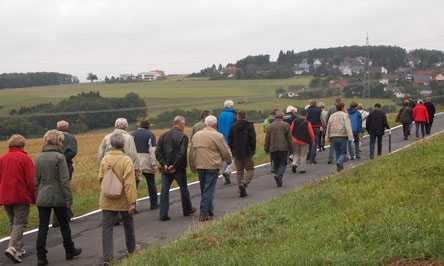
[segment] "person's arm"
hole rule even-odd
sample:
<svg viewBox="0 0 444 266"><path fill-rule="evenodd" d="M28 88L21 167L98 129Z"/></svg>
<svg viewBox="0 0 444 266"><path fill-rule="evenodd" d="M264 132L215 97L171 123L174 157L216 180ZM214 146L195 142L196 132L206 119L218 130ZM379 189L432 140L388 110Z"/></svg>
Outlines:
<svg viewBox="0 0 444 266"><path fill-rule="evenodd" d="M161 167L166 166L167 163L165 158L164 155L164 136L163 134L160 138L155 152L156 158Z"/></svg>
<svg viewBox="0 0 444 266"><path fill-rule="evenodd" d="M103 159L99 167L98 177L99 183L100 184L101 184L103 180L105 172L104 171L104 164Z"/></svg>
<svg viewBox="0 0 444 266"><path fill-rule="evenodd" d="M289 127L286 128L286 132L285 136L288 147L289 154L290 153L294 152L293 151L293 147L291 139L291 133Z"/></svg>
<svg viewBox="0 0 444 266"><path fill-rule="evenodd" d="M308 128L309 136L312 144L313 142L314 144L315 138L315 136L313 128L311 123L310 122L306 122L308 123L307 128Z"/></svg>
<svg viewBox="0 0 444 266"><path fill-rule="evenodd" d="M366 128L367 132L369 132L371 125L372 116L370 113L368 117L367 115L366 124Z"/></svg>
<svg viewBox="0 0 444 266"><path fill-rule="evenodd" d="M233 150L234 145L233 141L234 143L233 135L234 129L232 125L229 131L228 142L229 143L227 143L231 150L232 148Z"/></svg>
<svg viewBox="0 0 444 266"><path fill-rule="evenodd" d="M125 158L124 160L123 158L122 166L124 170L123 179L123 187L128 204L130 207L129 211L134 208L135 208L137 197L136 181L135 174L134 164L133 164L131 159L129 158Z"/></svg>
<svg viewBox="0 0 444 266"><path fill-rule="evenodd" d="M194 135L193 138L191 138L189 153L188 159L189 157L189 162L190 170L194 173L196 173L197 170L195 166L195 155L193 141Z"/></svg>
<svg viewBox="0 0 444 266"><path fill-rule="evenodd" d="M156 137L153 132L151 135L151 139L150 137L151 141L151 145L152 147L156 147L157 143L156 142Z"/></svg>
<svg viewBox="0 0 444 266"><path fill-rule="evenodd" d="M427 123L431 122L430 121L430 115L426 107L425 109L425 114Z"/></svg>
<svg viewBox="0 0 444 266"><path fill-rule="evenodd" d="M330 130L329 127L330 129L330 124L331 123L327 122L325 135L328 140L330 139Z"/></svg>
<svg viewBox="0 0 444 266"><path fill-rule="evenodd" d="M349 118L347 117L345 117L345 124L348 140L353 140L353 133L351 125L351 122Z"/></svg>
<svg viewBox="0 0 444 266"><path fill-rule="evenodd" d="M58 160L57 164L59 180L67 207L71 206L72 204L72 194L69 175L67 164L65 158L59 157Z"/></svg>
<svg viewBox="0 0 444 266"><path fill-rule="evenodd" d="M36 180L35 182L36 174L35 167L33 162L31 158L27 157L25 162L24 169L24 177L26 186L28 191L31 196L32 194L33 203L35 202Z"/></svg>
<svg viewBox="0 0 444 266"><path fill-rule="evenodd" d="M96 162L97 167L100 167L100 164L104 156L106 149L106 138L108 137L104 137L100 145L99 146L97 153Z"/></svg>
<svg viewBox="0 0 444 266"><path fill-rule="evenodd" d="M256 151L256 133L254 125L251 122L248 133L250 149L251 149L252 153L251 155L254 155Z"/></svg>
<svg viewBox="0 0 444 266"><path fill-rule="evenodd" d="M403 121L401 121L401 116L404 111L405 111L405 107L404 107L400 109L397 115L395 122L399 123Z"/></svg>
<svg viewBox="0 0 444 266"><path fill-rule="evenodd" d="M138 160L137 150L134 139L131 135L128 135L127 141L125 147L126 148L125 152L131 159L134 165L135 170L140 170L139 159Z"/></svg>
<svg viewBox="0 0 444 266"><path fill-rule="evenodd" d="M224 139L223 135L219 135L221 136L216 136L213 140L221 156L222 160L228 164L231 164L232 160L232 158L230 150Z"/></svg>
<svg viewBox="0 0 444 266"><path fill-rule="evenodd" d="M72 150L73 154L72 159L78 154L78 145L77 140L73 134L72 137L72 142L73 140L72 146Z"/></svg>
<svg viewBox="0 0 444 266"><path fill-rule="evenodd" d="M266 153L269 153L270 149L270 128L267 129L265 140L264 143L264 149Z"/></svg>
<svg viewBox="0 0 444 266"><path fill-rule="evenodd" d="M390 129L390 127L388 123L387 115L384 114L384 123L385 129Z"/></svg>
<svg viewBox="0 0 444 266"><path fill-rule="evenodd" d="M178 168L177 167L177 163L180 162L186 161L188 145L188 137L184 135L183 135L181 139L177 153L175 162L173 163L174 167Z"/></svg>

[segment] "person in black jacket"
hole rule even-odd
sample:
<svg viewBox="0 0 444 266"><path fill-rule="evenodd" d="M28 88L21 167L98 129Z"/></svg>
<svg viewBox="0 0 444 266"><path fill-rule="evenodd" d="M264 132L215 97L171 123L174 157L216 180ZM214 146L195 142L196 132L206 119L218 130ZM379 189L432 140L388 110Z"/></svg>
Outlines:
<svg viewBox="0 0 444 266"><path fill-rule="evenodd" d="M307 119L311 124L312 125L315 137L314 143L311 143L309 147L309 154L308 158L311 164L317 164L316 159L317 149L319 145L321 138L321 131L320 131L322 126L321 115L322 111L320 107L317 106L317 102L314 100L312 100L308 109L307 110Z"/></svg>
<svg viewBox="0 0 444 266"><path fill-rule="evenodd" d="M410 105L409 101L404 101L403 106L400 110L397 116L396 121L396 122L401 123L403 128L404 140L408 140L408 138L411 133L411 126L413 119L412 109Z"/></svg>
<svg viewBox="0 0 444 266"><path fill-rule="evenodd" d="M436 113L436 109L432 101L431 97L427 97L426 100L425 105L427 109L429 116L429 123L426 124L426 134L429 135L431 134L431 130L433 125L434 117Z"/></svg>
<svg viewBox="0 0 444 266"><path fill-rule="evenodd" d="M379 157L382 153L382 142L385 131L385 129L390 129L387 121L387 117L385 113L381 108L381 104L375 103L375 108L369 115L366 122L366 128L370 136L370 159L374 159L374 154L376 139L377 141L377 154Z"/></svg>
<svg viewBox="0 0 444 266"><path fill-rule="evenodd" d="M228 144L230 148L235 159L240 197L244 197L247 196L246 188L253 178L254 176L254 167L253 156L256 150L256 134L255 129L253 123L246 120L246 114L244 111L240 111L237 115L237 121L233 125L230 130L229 139Z"/></svg>
<svg viewBox="0 0 444 266"><path fill-rule="evenodd" d="M189 191L187 185L187 178L186 174L187 160L188 137L183 132L185 125L185 118L181 116L174 117L173 128L166 132L160 136L155 154L158 161L162 179L160 202L160 220L164 221L171 220L168 215L169 205L169 190L174 179L180 187L180 189L183 213L184 216L190 216L197 210L192 207Z"/></svg>

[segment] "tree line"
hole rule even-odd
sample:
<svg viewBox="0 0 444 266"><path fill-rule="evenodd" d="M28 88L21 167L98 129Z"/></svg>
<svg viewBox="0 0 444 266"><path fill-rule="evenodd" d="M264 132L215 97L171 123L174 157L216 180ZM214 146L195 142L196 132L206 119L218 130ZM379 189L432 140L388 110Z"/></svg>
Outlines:
<svg viewBox="0 0 444 266"><path fill-rule="evenodd" d="M106 98L101 96L99 92L88 92L72 96L56 104L48 103L27 107L22 107L17 110L12 110L10 117L3 119L0 125L0 137L4 138L16 133L28 136L40 136L49 129L54 128L58 120L66 120L72 124L71 130L76 133L97 129L112 127L115 120L119 117L124 117L128 119L128 122L135 122L140 118L146 117L146 105L144 100L134 93L130 93L121 98Z"/></svg>
<svg viewBox="0 0 444 266"><path fill-rule="evenodd" d="M6 73L0 74L0 89L11 88L19 88L37 86L44 86L53 85L70 84L79 83L79 79L73 75L54 72L37 72L33 73Z"/></svg>

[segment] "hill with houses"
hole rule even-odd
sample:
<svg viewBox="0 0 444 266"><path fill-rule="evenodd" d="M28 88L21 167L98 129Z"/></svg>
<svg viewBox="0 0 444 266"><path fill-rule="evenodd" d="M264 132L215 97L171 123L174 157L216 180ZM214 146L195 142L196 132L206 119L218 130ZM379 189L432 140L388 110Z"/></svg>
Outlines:
<svg viewBox="0 0 444 266"><path fill-rule="evenodd" d="M440 96L444 95L444 52L436 50L417 49L410 51L400 47L392 46L347 46L341 47L311 50L297 53L292 50L288 51L280 51L276 61L271 61L269 55L248 56L234 63L229 63L225 67L220 64L211 66L191 75L193 77L208 77L212 79L250 79L273 78L288 78L301 75L311 75L315 77L309 87L290 86L289 88L276 88L276 96L289 98L300 97L304 98L329 96L343 93L347 96L372 97L386 97L403 98L409 96L413 97Z"/></svg>

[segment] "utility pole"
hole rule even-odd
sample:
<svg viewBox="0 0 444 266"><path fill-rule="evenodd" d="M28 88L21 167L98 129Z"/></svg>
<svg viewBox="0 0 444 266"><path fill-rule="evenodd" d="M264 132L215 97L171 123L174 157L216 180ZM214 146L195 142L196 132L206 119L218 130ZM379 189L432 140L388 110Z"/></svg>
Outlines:
<svg viewBox="0 0 444 266"><path fill-rule="evenodd" d="M368 32L367 31L366 38L366 58L365 67L364 84L364 88L365 94L364 92L364 97L370 97L370 45Z"/></svg>

